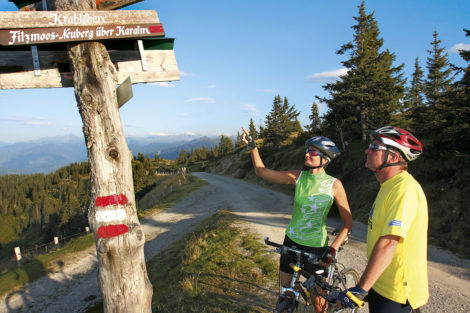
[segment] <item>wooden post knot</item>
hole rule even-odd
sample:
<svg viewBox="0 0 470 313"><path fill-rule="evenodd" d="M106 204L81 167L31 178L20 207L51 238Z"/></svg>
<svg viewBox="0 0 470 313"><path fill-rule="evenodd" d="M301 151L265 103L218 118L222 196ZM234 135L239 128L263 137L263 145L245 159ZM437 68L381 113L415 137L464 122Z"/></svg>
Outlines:
<svg viewBox="0 0 470 313"><path fill-rule="evenodd" d="M107 242L107 240L105 240L101 239L100 241L99 239L98 248L98 253L102 254L106 254L108 251L108 247L109 249Z"/></svg>
<svg viewBox="0 0 470 313"><path fill-rule="evenodd" d="M107 154L111 159L116 160L119 158L119 153L117 148L113 146L107 149Z"/></svg>
<svg viewBox="0 0 470 313"><path fill-rule="evenodd" d="M144 238L144 235L142 229L141 230L140 226L136 232L137 239L140 241Z"/></svg>
<svg viewBox="0 0 470 313"><path fill-rule="evenodd" d="M138 241L134 243L137 245L135 246L136 248L142 246L144 243L145 245L145 235L143 230L140 224L135 223L130 226L130 235Z"/></svg>
<svg viewBox="0 0 470 313"><path fill-rule="evenodd" d="M86 94L82 96L82 102L87 105L90 105L92 103L93 99L91 95L87 94Z"/></svg>

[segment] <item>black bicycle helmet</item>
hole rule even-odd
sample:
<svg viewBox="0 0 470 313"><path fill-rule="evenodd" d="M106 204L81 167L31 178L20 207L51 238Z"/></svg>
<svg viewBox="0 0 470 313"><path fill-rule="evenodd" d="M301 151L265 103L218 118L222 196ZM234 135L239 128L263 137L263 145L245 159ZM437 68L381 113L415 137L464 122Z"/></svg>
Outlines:
<svg viewBox="0 0 470 313"><path fill-rule="evenodd" d="M326 137L322 136L316 136L307 140L305 144L306 146L310 146L315 148L322 152L329 160L330 161L340 155L340 151L332 140Z"/></svg>

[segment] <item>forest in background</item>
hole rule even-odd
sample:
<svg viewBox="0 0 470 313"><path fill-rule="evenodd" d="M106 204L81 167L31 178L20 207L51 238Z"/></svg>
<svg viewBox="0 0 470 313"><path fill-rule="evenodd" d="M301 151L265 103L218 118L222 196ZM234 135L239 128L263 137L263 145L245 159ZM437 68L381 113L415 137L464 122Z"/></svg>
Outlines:
<svg viewBox="0 0 470 313"><path fill-rule="evenodd" d="M13 247L18 246L29 248L52 241L53 237L64 237L83 232L88 225L88 210L90 203L90 175L88 162L70 164L50 174L16 175L10 175L0 176L0 259L13 254ZM132 167L136 202L155 186L160 177L159 173L170 173L178 171L173 161L161 159L157 156L150 158L140 153L132 159Z"/></svg>

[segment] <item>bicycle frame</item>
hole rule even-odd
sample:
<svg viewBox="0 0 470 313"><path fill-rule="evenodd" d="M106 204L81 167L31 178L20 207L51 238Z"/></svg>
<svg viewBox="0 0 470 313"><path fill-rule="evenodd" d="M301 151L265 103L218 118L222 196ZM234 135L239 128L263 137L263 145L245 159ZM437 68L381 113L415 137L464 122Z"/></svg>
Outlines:
<svg viewBox="0 0 470 313"><path fill-rule="evenodd" d="M265 243L275 247L278 253L284 253L291 252L296 255L296 264L289 264L294 271L289 287L281 287L281 295L289 294L289 293L294 295L294 299L293 307L298 305L300 296L302 296L305 302L306 306L313 307L311 291L319 287L327 292L326 296L317 292L318 296L322 297L329 303L335 303L341 290L337 287L333 286L336 280L344 280L344 277L339 276L345 271L339 272L338 265L336 258L328 267L328 276L327 278L323 276L324 270L320 270L315 273L309 273L301 268L302 260L308 259L306 260L313 264L319 264L319 256L301 250L288 247L272 242L266 236ZM301 276L305 277L307 281L301 282L300 280ZM350 312L354 313L358 310L355 308ZM344 310L340 309L337 312Z"/></svg>

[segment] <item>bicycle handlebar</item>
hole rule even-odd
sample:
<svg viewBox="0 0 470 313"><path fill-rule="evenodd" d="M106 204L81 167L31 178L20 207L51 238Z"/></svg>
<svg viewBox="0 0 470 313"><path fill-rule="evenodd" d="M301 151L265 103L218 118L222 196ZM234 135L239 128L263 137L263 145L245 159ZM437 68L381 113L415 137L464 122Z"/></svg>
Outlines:
<svg viewBox="0 0 470 313"><path fill-rule="evenodd" d="M309 263L314 264L318 264L320 259L319 258L316 254L310 253L303 250L293 248L286 246L270 241L269 242L269 237L264 237L265 244L278 248L277 249L280 254L287 254L287 252L291 252L306 258Z"/></svg>
<svg viewBox="0 0 470 313"><path fill-rule="evenodd" d="M353 295L349 290L346 294L358 307L363 308L365 306L365 302L364 301L359 299Z"/></svg>

